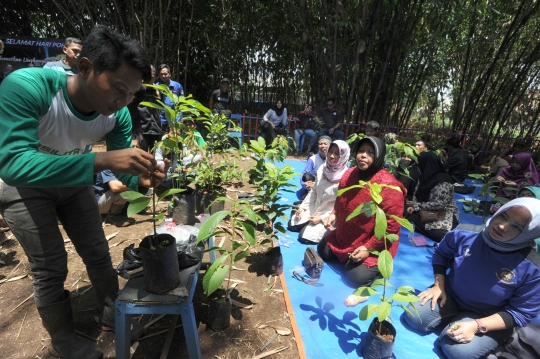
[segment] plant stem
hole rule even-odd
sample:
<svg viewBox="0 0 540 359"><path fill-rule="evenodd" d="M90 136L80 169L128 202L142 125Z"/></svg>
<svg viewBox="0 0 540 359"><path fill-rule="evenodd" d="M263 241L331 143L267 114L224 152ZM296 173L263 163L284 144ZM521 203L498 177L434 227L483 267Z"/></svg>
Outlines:
<svg viewBox="0 0 540 359"><path fill-rule="evenodd" d="M231 251L230 256L229 254L230 266L228 276L228 280L226 288L226 297L228 294L228 292L231 281L232 270L233 264L233 259L234 251ZM231 233L232 238L231 245L234 246L235 234L235 222L234 218L231 218L232 227L231 229L232 235Z"/></svg>
<svg viewBox="0 0 540 359"><path fill-rule="evenodd" d="M158 236L157 235L156 223L155 216L156 211L155 194L155 187L151 187L152 189L152 197L153 207L152 214L154 233L154 237Z"/></svg>

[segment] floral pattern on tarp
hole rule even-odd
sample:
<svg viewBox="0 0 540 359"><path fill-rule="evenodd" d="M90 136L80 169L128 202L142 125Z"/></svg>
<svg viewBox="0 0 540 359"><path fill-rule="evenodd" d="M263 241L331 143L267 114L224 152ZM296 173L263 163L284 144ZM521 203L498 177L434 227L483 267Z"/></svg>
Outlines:
<svg viewBox="0 0 540 359"><path fill-rule="evenodd" d="M431 191L428 202L418 202L416 198L414 198L414 211L425 210L438 210L445 209L445 216L444 220L427 223L425 225L425 230L441 229L445 229L449 231L452 229L453 219L454 214L458 220L459 219L458 210L454 200L454 185L445 182L437 184Z"/></svg>

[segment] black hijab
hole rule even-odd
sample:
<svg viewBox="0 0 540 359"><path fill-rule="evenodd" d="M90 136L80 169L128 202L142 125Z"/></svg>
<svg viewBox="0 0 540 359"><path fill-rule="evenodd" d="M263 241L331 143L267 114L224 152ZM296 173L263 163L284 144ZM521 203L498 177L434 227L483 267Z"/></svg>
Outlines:
<svg viewBox="0 0 540 359"><path fill-rule="evenodd" d="M276 114L277 116L281 116L283 113L285 106L284 102L283 101L278 99L274 104L274 106L272 108ZM282 105L281 108L278 109L277 104L279 102L281 102Z"/></svg>
<svg viewBox="0 0 540 359"><path fill-rule="evenodd" d="M377 172L383 168L385 162L386 146L384 142L377 137L371 136L369 137L365 137L358 141L353 152L355 157L360 147L363 143L368 142L374 147L375 151L375 156L374 160L372 164L368 169L359 171L359 176L360 180L367 181L371 179Z"/></svg>
<svg viewBox="0 0 540 359"><path fill-rule="evenodd" d="M438 156L435 152L425 151L420 154L418 164L421 174L419 178L419 184L416 193L416 198L421 202L428 202L431 191L435 186L441 183L453 183L449 175L442 166Z"/></svg>

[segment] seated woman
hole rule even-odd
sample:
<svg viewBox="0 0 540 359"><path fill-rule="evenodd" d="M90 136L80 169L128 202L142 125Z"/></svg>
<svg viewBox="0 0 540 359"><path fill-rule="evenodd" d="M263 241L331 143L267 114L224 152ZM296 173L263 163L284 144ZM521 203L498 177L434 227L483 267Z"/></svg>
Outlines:
<svg viewBox="0 0 540 359"><path fill-rule="evenodd" d="M517 198L521 198L526 197L531 198L535 198L540 200L540 187L534 186L526 186L528 187L523 187L519 190L517 194ZM535 244L536 251L540 254L540 237L534 240Z"/></svg>
<svg viewBox="0 0 540 359"><path fill-rule="evenodd" d="M515 196L516 193L505 187L517 187L518 189L524 186L534 186L540 182L540 178L534 162L531 157L531 155L525 152L520 152L513 156L510 165L501 170L497 176L492 179L494 181L499 181L499 187L497 191L497 196L501 196L512 200Z"/></svg>
<svg viewBox="0 0 540 359"><path fill-rule="evenodd" d="M378 267L378 257L368 251L370 249L383 250L385 246L384 242L376 238L374 231L375 223L375 216L368 217L363 213L346 222L347 217L361 204L372 201L371 193L367 187L348 190L336 199L333 212L326 220L324 224L329 231L318 244L318 251L323 260L344 263L344 272L355 287L368 286L377 278L381 276ZM385 156L385 146L383 141L376 137L365 137L358 142L354 150L357 165L347 170L340 180L339 189L345 188L359 184L359 181L368 181L372 183L386 184L381 193L382 199L381 208L388 215L402 216L404 205L405 188L396 178L383 168ZM390 218L388 222L387 233L399 235L401 226L398 222ZM397 252L399 241L391 243L387 242L387 248L393 257Z"/></svg>
<svg viewBox="0 0 540 359"><path fill-rule="evenodd" d="M273 141L278 134L286 134L287 122L287 110L284 106L282 100L277 100L275 104L272 108L268 110L260 124L261 134L264 134L267 149L270 148Z"/></svg>
<svg viewBox="0 0 540 359"><path fill-rule="evenodd" d="M403 185L407 191L407 200L412 200L417 183L420 176L420 171L418 166L416 162L411 158L406 156L407 155L402 151L400 165L408 171L406 173L400 168L396 177Z"/></svg>
<svg viewBox="0 0 540 359"><path fill-rule="evenodd" d="M453 229L459 224L458 217L458 210L454 200L454 187L451 183L451 179L449 175L442 166L438 157L435 152L426 151L420 154L418 167L421 173L413 200L406 203L409 205L407 218L415 225L415 231L424 235L437 242L441 241L447 232ZM444 210L444 219L432 222L422 223L419 211L423 210L436 211Z"/></svg>
<svg viewBox="0 0 540 359"><path fill-rule="evenodd" d="M313 244L319 242L326 231L323 222L330 214L333 210L337 194L338 185L343 175L348 169L347 165L350 155L349 145L345 141L337 140L331 144L327 154L326 161L318 170L314 186L308 193L296 212L292 217L290 222L291 228L300 229L299 241L303 243Z"/></svg>
<svg viewBox="0 0 540 359"><path fill-rule="evenodd" d="M447 358L451 359L474 358L484 358L500 344L512 335L514 328L525 326L540 313L540 257L531 246L534 239L540 237L540 207L537 199L527 198L520 198L503 205L486 224L485 229L479 233L462 230L455 230L448 233L443 241L437 245L432 260L435 281L434 285L419 294L421 302L414 305L420 315L409 305L410 313L404 312L404 319L413 329L424 332L430 332L437 328L444 328L438 338L438 342Z"/></svg>
<svg viewBox="0 0 540 359"><path fill-rule="evenodd" d="M315 182L310 178L306 178L306 174L310 173L314 179L317 175L317 170L325 163L326 159L327 152L332 140L329 136L324 135L319 137L318 142L318 152L308 158L304 169L302 172L302 176L300 181L301 187L296 193L298 199L301 201L304 199L313 186Z"/></svg>

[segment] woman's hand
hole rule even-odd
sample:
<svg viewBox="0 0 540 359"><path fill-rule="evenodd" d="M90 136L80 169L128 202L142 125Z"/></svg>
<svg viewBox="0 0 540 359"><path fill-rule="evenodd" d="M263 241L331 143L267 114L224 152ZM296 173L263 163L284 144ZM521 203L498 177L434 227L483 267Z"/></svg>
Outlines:
<svg viewBox="0 0 540 359"><path fill-rule="evenodd" d="M324 222L324 227L328 230L334 230L335 228L334 226L336 218L335 214L330 214L326 219Z"/></svg>
<svg viewBox="0 0 540 359"><path fill-rule="evenodd" d="M407 210L407 212L412 214L414 211L414 207L408 207Z"/></svg>
<svg viewBox="0 0 540 359"><path fill-rule="evenodd" d="M350 259L355 262L362 262L369 257L369 252L365 246L361 246L357 248L350 254Z"/></svg>
<svg viewBox="0 0 540 359"><path fill-rule="evenodd" d="M313 189L312 188L314 184L314 182L312 181L306 181L305 183L304 181L304 185L309 189Z"/></svg>
<svg viewBox="0 0 540 359"><path fill-rule="evenodd" d="M415 201L410 200L412 201L406 201L406 205L409 206L414 206Z"/></svg>
<svg viewBox="0 0 540 359"><path fill-rule="evenodd" d="M431 309L435 311L436 304L439 299L441 300L440 307L443 307L447 299L446 295L445 290L440 288L437 284L432 287L427 289L419 294L418 297L422 300L421 305L425 305L430 299L432 301L431 305Z"/></svg>
<svg viewBox="0 0 540 359"><path fill-rule="evenodd" d="M500 176L498 176L495 178L499 181L505 181L504 177Z"/></svg>
<svg viewBox="0 0 540 359"><path fill-rule="evenodd" d="M301 208L299 208L296 212L296 216L297 218L301 218L303 213L305 212L305 209Z"/></svg>
<svg viewBox="0 0 540 359"><path fill-rule="evenodd" d="M517 186L516 182L512 181L505 181L505 184L509 186L512 186L517 187Z"/></svg>
<svg viewBox="0 0 540 359"><path fill-rule="evenodd" d="M316 225L322 222L322 220L320 216L309 216L308 219L311 224Z"/></svg>
<svg viewBox="0 0 540 359"><path fill-rule="evenodd" d="M478 325L477 325L476 321L466 321L464 322L458 322L452 323L446 333L448 336L457 342L462 344L471 342L473 339L478 329Z"/></svg>

